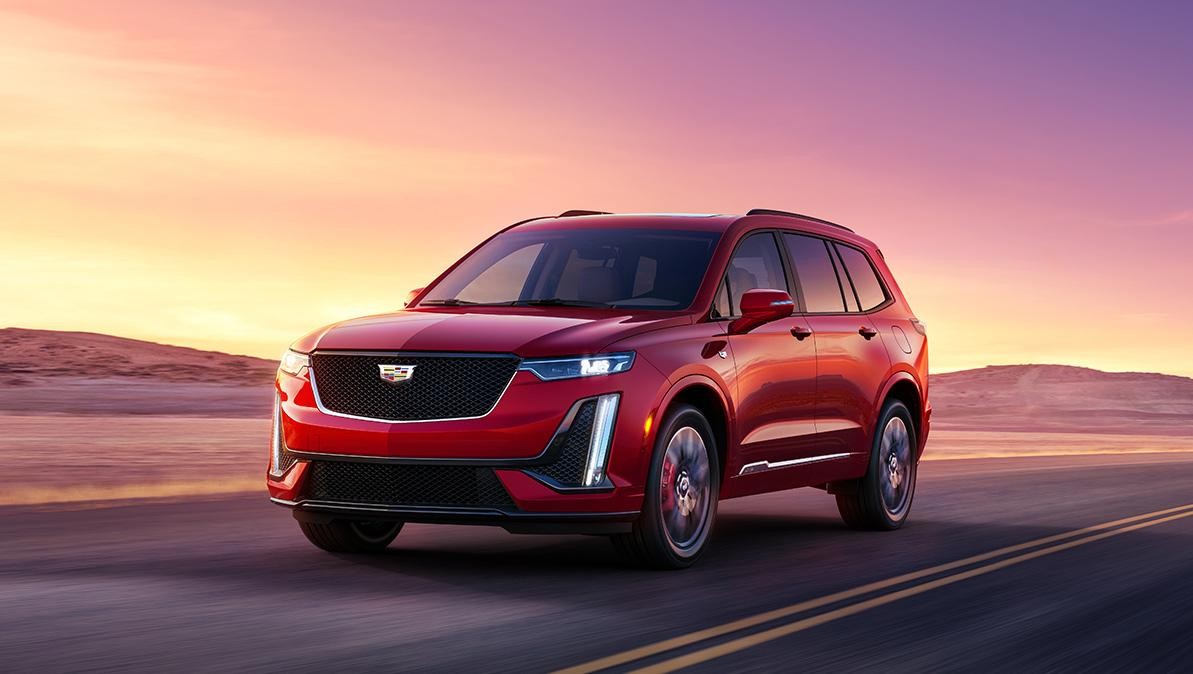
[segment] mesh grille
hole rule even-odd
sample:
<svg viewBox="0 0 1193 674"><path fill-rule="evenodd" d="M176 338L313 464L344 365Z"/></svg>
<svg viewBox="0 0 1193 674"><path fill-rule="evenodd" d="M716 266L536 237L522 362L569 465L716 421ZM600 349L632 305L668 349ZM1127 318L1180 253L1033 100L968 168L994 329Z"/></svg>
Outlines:
<svg viewBox="0 0 1193 674"><path fill-rule="evenodd" d="M280 453L278 464L276 467L276 474L281 475L287 472L298 460L298 458L284 447L283 447Z"/></svg>
<svg viewBox="0 0 1193 674"><path fill-rule="evenodd" d="M592 400L581 404L568 430L554 439L548 455L556 457L551 464L534 468L534 472L552 479L566 486L578 486L582 483L596 409L596 401Z"/></svg>
<svg viewBox="0 0 1193 674"><path fill-rule="evenodd" d="M466 466L429 466L337 461L312 461L307 473L303 497L313 500L393 506L493 507L511 508L514 504L492 469Z"/></svg>
<svg viewBox="0 0 1193 674"><path fill-rule="evenodd" d="M478 417L487 414L497 402L518 368L520 359L512 356L437 356L401 354L375 355L316 353L310 358L320 401L325 408L338 413L390 421L408 421ZM380 379L379 365L400 365L415 366L411 378L397 384Z"/></svg>

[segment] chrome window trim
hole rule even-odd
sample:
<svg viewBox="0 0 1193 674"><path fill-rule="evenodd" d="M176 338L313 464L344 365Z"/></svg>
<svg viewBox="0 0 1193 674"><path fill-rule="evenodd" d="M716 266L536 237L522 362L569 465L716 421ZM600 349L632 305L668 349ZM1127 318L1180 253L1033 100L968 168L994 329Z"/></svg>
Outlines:
<svg viewBox="0 0 1193 674"><path fill-rule="evenodd" d="M312 357L319 354L357 356L439 357L448 358L476 358L480 357L497 358L515 358L519 365L491 407L483 415L464 417L449 417L433 419L401 420L393 420L347 414L330 410L323 405L317 386L313 363L308 368L308 375L317 408L322 413L332 416L376 423L391 424L429 423L471 420L485 418L498 406L520 371L522 359L512 354L399 351L360 351L316 350L309 353Z"/></svg>
<svg viewBox="0 0 1193 674"><path fill-rule="evenodd" d="M831 454L774 462L764 460L750 463L743 466L740 470L738 476L742 476L752 474L778 469L839 459L851 456L851 453L836 453Z"/></svg>

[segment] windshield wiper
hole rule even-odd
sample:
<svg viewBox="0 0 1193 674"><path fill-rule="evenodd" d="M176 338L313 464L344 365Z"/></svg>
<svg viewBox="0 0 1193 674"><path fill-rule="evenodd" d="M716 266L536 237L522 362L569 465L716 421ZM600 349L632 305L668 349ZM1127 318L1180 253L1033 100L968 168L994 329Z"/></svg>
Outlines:
<svg viewBox="0 0 1193 674"><path fill-rule="evenodd" d="M479 304L485 304L482 302L472 302L471 299L461 299L458 297L451 297L444 299L425 299L419 303L419 307L463 307L467 304L469 308Z"/></svg>
<svg viewBox="0 0 1193 674"><path fill-rule="evenodd" d="M518 306L550 306L573 307L584 307L607 308L610 306L608 303L558 298L544 298L540 299L519 300L511 304Z"/></svg>

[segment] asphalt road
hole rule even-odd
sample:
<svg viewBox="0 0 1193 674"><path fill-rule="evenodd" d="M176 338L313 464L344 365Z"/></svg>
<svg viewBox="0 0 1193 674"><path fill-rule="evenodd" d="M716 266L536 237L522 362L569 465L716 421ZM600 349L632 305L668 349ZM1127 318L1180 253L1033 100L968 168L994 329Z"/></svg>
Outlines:
<svg viewBox="0 0 1193 674"><path fill-rule="evenodd" d="M841 526L830 497L810 489L723 503L713 548L697 568L682 572L652 572L623 568L605 541L597 538L516 536L488 528L408 526L385 556L366 558L328 555L306 544L287 512L254 495L90 509L0 508L0 671L199 670L547 671L610 657L615 670L690 667L697 671L839 670L1193 671L1193 457L1078 457L925 462L910 524L894 533L856 533ZM1100 528L1095 525L1160 511L1165 512Z"/></svg>

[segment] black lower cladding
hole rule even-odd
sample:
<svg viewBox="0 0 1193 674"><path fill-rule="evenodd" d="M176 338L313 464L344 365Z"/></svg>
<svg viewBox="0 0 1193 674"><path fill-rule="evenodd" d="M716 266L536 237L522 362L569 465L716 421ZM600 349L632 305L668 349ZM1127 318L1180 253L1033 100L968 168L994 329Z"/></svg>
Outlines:
<svg viewBox="0 0 1193 674"><path fill-rule="evenodd" d="M439 465L412 465L341 461L312 461L308 470L303 499L333 502L391 506L489 508L513 510L514 503L492 469L483 467Z"/></svg>
<svg viewBox="0 0 1193 674"><path fill-rule="evenodd" d="M563 486L573 487L582 485L595 418L596 400L587 400L581 404L567 430L554 438L546 456L553 458L551 463L531 469L534 473L551 479Z"/></svg>

